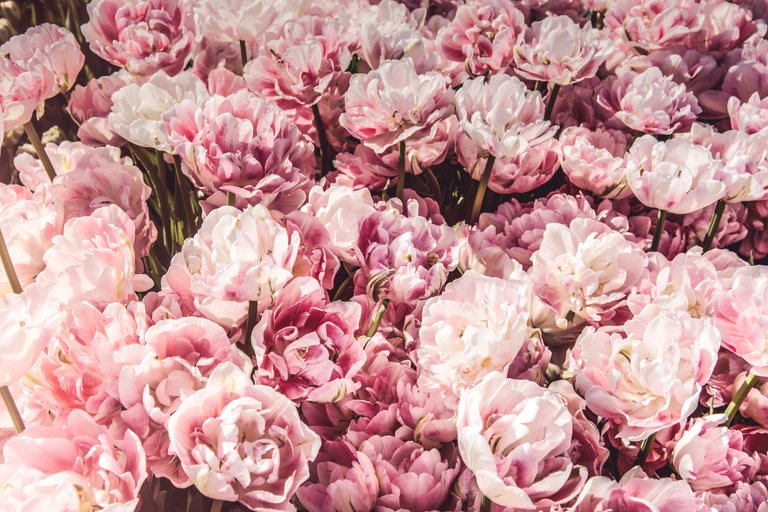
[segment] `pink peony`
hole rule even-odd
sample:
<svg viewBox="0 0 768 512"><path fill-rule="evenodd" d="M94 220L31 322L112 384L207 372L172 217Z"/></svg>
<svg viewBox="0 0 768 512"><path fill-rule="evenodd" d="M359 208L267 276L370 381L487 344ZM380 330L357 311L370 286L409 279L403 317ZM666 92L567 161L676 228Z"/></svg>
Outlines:
<svg viewBox="0 0 768 512"><path fill-rule="evenodd" d="M93 52L113 65L124 68L130 73L141 76L148 76L161 69L170 75L176 75L184 69L194 44L194 34L190 16L188 14L184 0L95 0L88 5L89 22L82 26L82 32Z"/></svg>
<svg viewBox="0 0 768 512"><path fill-rule="evenodd" d="M705 17L699 4L693 0L615 0L605 14L605 24L607 28L621 34L636 47L647 51L660 49L681 42L701 29L704 23Z"/></svg>
<svg viewBox="0 0 768 512"><path fill-rule="evenodd" d="M557 129L544 119L544 103L539 93L528 89L518 78L501 73L492 76L487 83L484 77L480 77L466 81L455 97L455 101L460 130L477 146L482 156L493 156L497 158L511 158L519 155L552 137ZM499 97L504 100L499 103Z"/></svg>
<svg viewBox="0 0 768 512"><path fill-rule="evenodd" d="M210 498L228 501L239 501L251 510L294 510L290 501L298 488L309 476L308 463L314 459L320 447L320 438L302 422L295 407L285 396L266 386L252 384L246 374L230 363L223 363L214 371L205 387L186 399L171 416L168 426L171 452L178 457L180 465L200 492Z"/></svg>
<svg viewBox="0 0 768 512"><path fill-rule="evenodd" d="M113 106L112 94L132 81L125 72L120 71L109 75L91 79L86 86L77 85L72 91L68 107L69 112L80 125L77 134L79 139L84 143L94 145L106 144L111 145L118 145L124 141L109 127L108 117Z"/></svg>
<svg viewBox="0 0 768 512"><path fill-rule="evenodd" d="M667 478L650 478L637 466L628 472L617 482L609 478L600 476L592 478L587 482L572 509L573 512L611 512L615 511L640 512L669 512L678 511L694 512L698 510L696 501L690 487L686 483Z"/></svg>
<svg viewBox="0 0 768 512"><path fill-rule="evenodd" d="M237 43L241 41L250 42L258 40L276 19L281 10L289 6L283 1L269 2L262 0L199 0L193 3L194 18L197 28L198 38L218 43Z"/></svg>
<svg viewBox="0 0 768 512"><path fill-rule="evenodd" d="M455 17L438 34L439 51L449 61L463 63L468 73L475 76L480 76L486 73L502 71L510 65L513 59L513 52L525 30L525 16L510 0L473 0L458 7Z"/></svg>
<svg viewBox="0 0 768 512"><path fill-rule="evenodd" d="M350 187L354 189L367 188L373 190L381 190L396 182L398 173L396 159L392 160L393 152L383 157L390 157L385 160L372 149L363 144L358 144L354 149L354 153L341 153L337 155L334 164L335 171L328 176L333 183Z"/></svg>
<svg viewBox="0 0 768 512"><path fill-rule="evenodd" d="M418 133L450 115L453 109L451 100L453 95L445 78L437 72L418 74L411 59L396 61L385 61L378 68L366 74L357 74L352 77L349 88L345 96L345 112L338 121L355 137L380 154L390 147Z"/></svg>
<svg viewBox="0 0 768 512"><path fill-rule="evenodd" d="M530 80L547 82L559 85L568 85L594 76L605 58L603 46L599 36L599 31L591 28L591 23L581 27L568 16L548 16L544 20L535 22L525 32L523 42L514 48L515 72L522 77Z"/></svg>
<svg viewBox="0 0 768 512"><path fill-rule="evenodd" d="M740 430L731 430L726 426L721 426L727 418L724 414L715 414L696 419L690 422L680 438L675 444L671 460L677 472L696 492L728 487L743 480L749 481L753 478L758 462L744 452L743 440Z"/></svg>
<svg viewBox="0 0 768 512"><path fill-rule="evenodd" d="M636 140L630 150L627 160L627 173L629 185L636 197L646 206L678 214L690 213L713 204L725 194L727 186L723 183L721 166L704 147L695 144L685 138L675 138L665 142L658 141L648 134Z"/></svg>
<svg viewBox="0 0 768 512"><path fill-rule="evenodd" d="M695 96L686 90L685 85L675 83L671 77L663 75L657 67L651 67L641 73L625 72L619 75L615 79L607 81L597 98L598 104L611 113L622 123L631 129L647 134L662 134L667 135L688 129L701 111Z"/></svg>
<svg viewBox="0 0 768 512"><path fill-rule="evenodd" d="M688 44L702 51L709 52L726 52L740 46L757 31L757 24L753 20L752 13L747 9L734 3L711 0L701 2L701 11L704 21L700 30L690 35L688 39Z"/></svg>
<svg viewBox="0 0 768 512"><path fill-rule="evenodd" d="M297 129L274 103L261 99L244 89L226 97L214 95L200 104L192 100L184 100L164 116L169 143L181 157L182 170L200 188L210 195L219 189L231 192L267 206L276 201L297 205L303 203L311 168L314 164L311 144L301 139Z"/></svg>
<svg viewBox="0 0 768 512"><path fill-rule="evenodd" d="M764 99L760 97L759 93L756 92L751 95L747 101L742 102L738 97L734 96L730 97L727 105L731 126L733 129L742 131L748 134L754 134L768 127L768 98Z"/></svg>
<svg viewBox="0 0 768 512"><path fill-rule="evenodd" d="M768 489L764 482L755 482L751 483L743 482L738 482L733 490L725 493L716 491L700 493L697 498L701 505L698 510L724 512L764 512L768 511Z"/></svg>
<svg viewBox="0 0 768 512"><path fill-rule="evenodd" d="M619 199L631 195L631 191L627 186L625 166L625 156L628 145L628 139L625 133L618 130L599 128L592 130L585 127L572 126L564 129L560 135L562 154L562 169L572 183L578 187L587 190L600 197L611 199Z"/></svg>
<svg viewBox="0 0 768 512"><path fill-rule="evenodd" d="M507 370L529 337L528 318L529 314L530 289L522 270L504 279L488 277L471 270L447 285L443 293L427 301L423 309L417 352L420 388L426 391L438 391L453 406L462 391L478 383L490 372Z"/></svg>
<svg viewBox="0 0 768 512"><path fill-rule="evenodd" d="M708 380L714 368L720 343L720 334L709 319L692 318L687 312L663 309L654 305L649 305L625 324L619 332L608 328L586 327L568 357L567 367L575 376L575 387L586 399L588 407L596 414L614 422L619 428L618 438L639 442L660 430L680 423L695 410L702 387Z"/></svg>
<svg viewBox="0 0 768 512"><path fill-rule="evenodd" d="M41 471L24 466L2 463L0 467L0 501L3 512L14 512L22 510L26 512L49 512L53 510L60 512L80 512L82 503L79 485L82 489L81 478L78 474L57 472L49 475ZM128 503L136 507L137 502Z"/></svg>
<svg viewBox="0 0 768 512"><path fill-rule="evenodd" d="M462 392L457 415L458 443L461 456L467 467L473 471L480 491L492 502L502 506L526 509L545 508L567 502L577 495L587 478L587 469L573 464L568 455L573 432L573 422L570 412L556 394L530 381L507 379L499 372L491 372L477 385Z"/></svg>
<svg viewBox="0 0 768 512"><path fill-rule="evenodd" d="M425 9L416 9L412 12L403 4L394 0L385 0L369 6L365 0L356 6L354 0L346 11L342 10L342 17L352 15L354 19L344 22L356 27L359 26L360 57L371 69L379 69L388 60L406 59L410 57L417 58L417 54L423 50L423 42L419 30L424 23Z"/></svg>

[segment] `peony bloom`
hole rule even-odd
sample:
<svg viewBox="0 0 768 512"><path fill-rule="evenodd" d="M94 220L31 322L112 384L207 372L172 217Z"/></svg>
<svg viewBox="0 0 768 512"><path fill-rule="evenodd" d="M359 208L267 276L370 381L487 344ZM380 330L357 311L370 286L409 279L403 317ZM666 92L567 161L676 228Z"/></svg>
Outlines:
<svg viewBox="0 0 768 512"><path fill-rule="evenodd" d="M751 367L751 372L758 376L768 377L768 353L766 349L766 329L768 329L768 267L760 265L740 268L734 272L729 284L716 296L714 316L716 325L722 334L723 346L745 360Z"/></svg>
<svg viewBox="0 0 768 512"><path fill-rule="evenodd" d="M112 145L118 145L124 141L109 126L108 117L112 110L113 102L112 95L131 81L130 76L121 70L110 75L91 79L86 86L77 85L72 91L68 107L69 112L79 125L77 136L84 143L95 146L103 144Z"/></svg>
<svg viewBox="0 0 768 512"><path fill-rule="evenodd" d="M285 108L293 108L313 105L317 103L328 89L350 65L351 57L349 35L344 33L344 27L339 21L312 16L306 16L288 22L274 35L270 34L260 54L246 65L244 75L249 89Z"/></svg>
<svg viewBox="0 0 768 512"><path fill-rule="evenodd" d="M294 510L290 501L297 489L309 476L308 463L314 459L320 447L320 438L302 422L294 405L282 394L266 386L252 384L244 371L229 363L223 363L214 371L205 387L186 399L171 416L168 426L171 453L176 455L182 468L200 492L209 498L240 502L251 510Z"/></svg>
<svg viewBox="0 0 768 512"><path fill-rule="evenodd" d="M127 141L138 145L162 151L170 151L171 147L168 142L164 124L162 117L176 105L187 99L199 103L205 101L209 95L204 83L191 72L184 72L172 77L161 71L155 73L143 84L134 83L124 86L112 94L112 111L108 118L110 129Z"/></svg>
<svg viewBox="0 0 768 512"><path fill-rule="evenodd" d="M611 199L620 199L631 195L631 191L627 186L625 164L626 152L628 145L627 135L622 131L603 128L591 129L573 126L564 129L559 138L562 151L562 169L572 183L578 187L587 190L600 197Z"/></svg>
<svg viewBox="0 0 768 512"><path fill-rule="evenodd" d="M181 102L164 116L169 145L180 155L184 173L208 195L220 189L236 194L267 206L278 200L294 206L303 203L308 182L308 175L314 162L311 145L302 139L296 127L275 103L259 98L244 89L226 97L215 95L200 103L190 99Z"/></svg>
<svg viewBox="0 0 768 512"><path fill-rule="evenodd" d="M705 18L698 3L694 0L616 0L605 13L605 26L627 38L633 46L648 51L661 49L681 42L702 28Z"/></svg>
<svg viewBox="0 0 768 512"><path fill-rule="evenodd" d="M433 124L449 116L452 112L452 92L446 79L440 73L431 71L423 74L418 74L411 59L396 61L385 61L378 68L366 74L356 74L351 78L349 89L345 96L345 111L338 120L351 134L380 154L389 148L428 128Z"/></svg>
<svg viewBox="0 0 768 512"><path fill-rule="evenodd" d="M743 482L738 482L733 490L723 493L718 491L699 493L697 499L700 504L699 510L723 512L766 512L768 509L768 489L764 482L758 482L751 483Z"/></svg>
<svg viewBox="0 0 768 512"><path fill-rule="evenodd" d="M77 166L80 159L92 154L99 154L100 159L114 162L121 161L120 148L106 146L90 147L81 142L73 141L63 141L58 144L52 143L45 144L45 150L50 160L56 176L61 176L70 172ZM14 165L18 171L21 183L29 189L46 197L51 185L51 181L39 160L27 152L20 152L14 159Z"/></svg>
<svg viewBox="0 0 768 512"><path fill-rule="evenodd" d="M671 457L671 461L677 473L696 491L707 491L720 488L726 488L743 480L750 481L757 468L757 461L744 452L743 440L740 430L731 430L726 426L721 426L728 418L723 414L714 414L692 420L675 445Z"/></svg>
<svg viewBox="0 0 768 512"><path fill-rule="evenodd" d="M756 92L751 95L747 101L742 102L738 97L734 96L730 97L727 105L731 126L733 129L752 134L759 132L768 126L768 98L762 99L759 94Z"/></svg>
<svg viewBox="0 0 768 512"><path fill-rule="evenodd" d="M42 114L46 100L72 87L84 63L85 58L74 36L64 28L45 23L29 28L25 33L15 36L0 46L0 129L0 141L3 134L30 121L34 112Z"/></svg>
<svg viewBox="0 0 768 512"><path fill-rule="evenodd" d="M366 188L373 191L382 190L396 182L398 174L396 161L391 156L398 157L394 152L387 155L379 155L372 149L363 144L358 144L354 149L354 153L338 153L334 162L334 172L328 174L333 183L350 187L356 189ZM409 151L407 145L405 150Z"/></svg>
<svg viewBox="0 0 768 512"><path fill-rule="evenodd" d="M663 75L657 67L651 67L641 73L625 72L608 81L597 97L598 104L612 114L622 123L631 129L647 134L660 134L667 135L688 129L701 111L695 96L687 90L684 84L676 84L671 77Z"/></svg>
<svg viewBox="0 0 768 512"><path fill-rule="evenodd" d="M82 32L94 53L113 65L124 68L133 75L148 76L161 70L170 75L176 75L182 71L189 59L195 39L191 18L188 14L185 0L96 0L88 4L89 22L82 26Z"/></svg>
<svg viewBox="0 0 768 512"><path fill-rule="evenodd" d="M81 477L75 473L56 473L49 475L35 469L20 465L3 463L0 467L0 502L4 512L14 512L22 510L26 512L49 512L53 510L64 512L80 512L82 503L78 487L81 482ZM137 506L137 501L127 505Z"/></svg>
<svg viewBox="0 0 768 512"><path fill-rule="evenodd" d="M529 272L535 294L551 308L558 318L579 317L596 325L611 319L619 308L625 305L628 294L647 277L647 257L641 247L626 240L624 236L600 222L587 218L576 218L568 225L552 223L545 228L540 248L532 255L532 266Z"/></svg>
<svg viewBox="0 0 768 512"><path fill-rule="evenodd" d="M714 368L720 343L720 334L709 319L692 318L688 313L675 310L665 310L655 305L649 305L627 322L619 332L611 329L587 327L578 338L568 357L567 367L575 376L575 388L586 399L588 407L596 414L612 421L619 427L618 437L630 441L640 441L660 430L680 423L695 410L702 387L708 380Z"/></svg>
<svg viewBox="0 0 768 512"><path fill-rule="evenodd" d="M45 193L32 193L22 186L0 184L0 228L16 274L22 287L32 283L37 275L45 266L43 258L46 250L51 247L53 237L60 232L60 219L53 204L45 199ZM12 291L10 283L4 268L0 265L0 297Z"/></svg>
<svg viewBox="0 0 768 512"><path fill-rule="evenodd" d="M471 270L446 286L444 293L427 301L423 308L417 353L419 372L419 387L427 391L438 391L451 402L455 402L462 391L478 383L490 372L507 370L529 337L529 314L530 289L523 271L519 268L516 273L504 279L488 277Z"/></svg>
<svg viewBox="0 0 768 512"><path fill-rule="evenodd" d="M494 503L507 507L526 509L545 508L569 501L577 495L587 478L587 469L573 464L568 455L573 431L573 420L566 406L556 394L530 381L507 379L499 372L491 372L477 385L462 392L457 413L458 444L463 461L474 473L480 492Z"/></svg>
<svg viewBox="0 0 768 512"><path fill-rule="evenodd" d="M468 73L475 76L480 76L488 72L494 73L505 69L512 63L514 50L525 30L525 15L509 0L473 0L458 7L455 18L439 31L438 36L439 50L444 57L450 61L463 63Z"/></svg>
<svg viewBox="0 0 768 512"><path fill-rule="evenodd" d="M618 483L610 478L600 476L591 478L584 487L572 509L573 512L599 512L628 511L657 512L688 511L693 512L698 510L696 501L690 487L686 483L668 478L652 478L648 476L638 466L626 473Z"/></svg>
<svg viewBox="0 0 768 512"><path fill-rule="evenodd" d="M412 12L403 4L394 0L383 0L375 5L368 5L367 0L356 5L354 1L349 8L342 16L351 14L354 18L347 23L359 26L360 57L372 69L379 69L387 60L396 60L411 57L416 58L416 54L423 49L422 37L419 32L424 22L425 9L416 9Z"/></svg>
<svg viewBox="0 0 768 512"><path fill-rule="evenodd" d="M276 19L281 10L289 6L284 1L250 0L199 0L194 3L194 18L197 28L198 38L217 43L236 43L240 41L250 42L258 40L266 32Z"/></svg>
<svg viewBox="0 0 768 512"><path fill-rule="evenodd" d="M734 3L710 0L700 3L704 20L701 30L690 35L688 39L688 44L704 52L726 52L740 46L757 31L757 24L753 19L752 13L747 9Z"/></svg>
<svg viewBox="0 0 768 512"><path fill-rule="evenodd" d="M112 435L105 426L97 424L89 415L82 411L76 411L54 427L33 426L26 429L23 434L8 440L2 449L5 463L12 466L28 468L48 477L50 483L55 475L60 481L77 489L78 506L75 510L134 510L138 504L139 491L147 477L145 453L136 434L129 430L118 436ZM54 510L70 510L60 508L57 502ZM116 505L125 505L119 509Z"/></svg>
<svg viewBox="0 0 768 512"><path fill-rule="evenodd" d="M168 271L163 278L163 288L176 292L187 311L196 311L229 329L239 326L245 321L249 300L258 303L258 311L263 312L272 306L276 295L293 276L294 269L301 261L301 233L292 228L287 228L273 218L269 210L262 206L249 207L243 211L226 206L215 210L206 217L198 233L192 238L185 241L180 252L173 257Z"/></svg>
<svg viewBox="0 0 768 512"><path fill-rule="evenodd" d="M456 108L460 129L479 149L482 156L493 156L497 158L511 158L519 156L539 144L553 137L556 128L543 118L545 107L540 93L528 89L518 78L501 73L492 76L487 83L483 76L466 81L455 97ZM501 103L498 98L504 98Z"/></svg>
<svg viewBox="0 0 768 512"><path fill-rule="evenodd" d="M635 140L627 159L627 173L629 186L637 198L646 206L677 214L684 214L696 211L712 204L724 196L726 189L722 174L721 164L713 159L709 151L685 138L675 138L665 142L661 142L648 135Z"/></svg>
<svg viewBox="0 0 768 512"><path fill-rule="evenodd" d="M523 41L514 49L515 72L526 79L542 81L564 86L595 76L597 70L606 57L600 37L600 30L594 29L588 22L583 28L566 15L559 16L548 16L544 20L535 22L525 32Z"/></svg>

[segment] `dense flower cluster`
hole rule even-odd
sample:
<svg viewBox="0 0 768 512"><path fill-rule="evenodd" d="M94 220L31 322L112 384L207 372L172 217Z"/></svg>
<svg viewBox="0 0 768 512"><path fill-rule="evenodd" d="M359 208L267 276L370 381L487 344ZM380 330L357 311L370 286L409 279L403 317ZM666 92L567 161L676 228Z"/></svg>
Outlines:
<svg viewBox="0 0 768 512"><path fill-rule="evenodd" d="M44 512L223 511L766 512L768 501L768 12L765 2L713 0L94 0L47 14L61 23L24 27L17 2L0 0L6 23L0 30L0 143L14 171L0 191L0 510Z"/></svg>

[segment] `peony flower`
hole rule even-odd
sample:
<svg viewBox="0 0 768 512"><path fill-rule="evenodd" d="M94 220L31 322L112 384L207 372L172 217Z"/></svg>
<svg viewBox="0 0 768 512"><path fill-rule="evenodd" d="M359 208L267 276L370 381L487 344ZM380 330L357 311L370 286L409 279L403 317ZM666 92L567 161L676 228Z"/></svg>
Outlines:
<svg viewBox="0 0 768 512"><path fill-rule="evenodd" d="M458 444L463 461L474 473L480 492L494 503L507 507L527 509L545 508L569 501L577 495L587 478L587 468L574 465L567 454L571 441L573 429L572 417L565 405L554 393L530 381L507 379L499 372L491 372L477 385L462 392L457 413Z"/></svg>
<svg viewBox="0 0 768 512"><path fill-rule="evenodd" d="M277 200L297 205L304 202L309 172L314 162L312 146L300 138L299 132L284 113L274 103L261 99L244 89L226 97L215 95L200 103L188 99L181 102L163 117L169 144L181 158L183 172L200 188L210 195L220 189L268 206Z"/></svg>
<svg viewBox="0 0 768 512"><path fill-rule="evenodd" d="M163 151L170 151L171 147L168 142L162 117L176 105L186 99L201 103L209 97L204 83L190 72L183 72L171 78L162 71L157 71L144 84L131 83L112 93L112 111L108 118L109 126L119 136L134 144Z"/></svg>
<svg viewBox="0 0 768 512"><path fill-rule="evenodd" d="M631 195L631 191L627 186L625 163L628 140L626 134L618 130L599 128L595 130L573 126L564 129L559 137L562 151L562 169L572 183L578 187L587 190L600 197L611 199L620 199Z"/></svg>
<svg viewBox="0 0 768 512"><path fill-rule="evenodd" d="M84 143L96 146L101 144L118 145L124 141L109 126L108 117L112 109L113 103L112 95L132 81L125 72L121 71L109 75L91 79L86 86L77 85L72 91L68 106L68 110L79 126L77 134L78 138Z"/></svg>
<svg viewBox="0 0 768 512"><path fill-rule="evenodd" d="M699 510L715 510L719 512L765 512L768 508L768 490L764 482L755 482L751 483L743 482L738 482L733 490L728 492L724 493L718 491L699 493L697 499L700 504Z"/></svg>
<svg viewBox="0 0 768 512"><path fill-rule="evenodd" d="M723 414L714 414L692 420L675 445L670 459L677 472L695 491L708 491L714 489L728 487L743 480L751 480L757 467L757 462L743 451L743 441L741 433L737 430L731 430L726 426L722 426L728 417Z"/></svg>
<svg viewBox="0 0 768 512"><path fill-rule="evenodd" d="M726 52L740 46L757 31L757 26L750 11L734 3L711 0L700 3L703 22L701 29L688 37L688 44L702 51L709 52Z"/></svg>
<svg viewBox="0 0 768 512"><path fill-rule="evenodd" d="M768 99L761 99L760 95L756 92L750 96L748 100L743 103L737 96L732 96L728 101L727 107L731 125L733 129L742 131L748 134L753 134L759 132L768 126Z"/></svg>
<svg viewBox="0 0 768 512"><path fill-rule="evenodd" d="M677 481L670 478L650 478L638 466L625 473L618 483L610 478L599 476L592 478L587 482L572 509L573 512L606 512L618 510L657 512L665 512L675 510L695 511L699 510L691 489L685 482Z"/></svg>
<svg viewBox="0 0 768 512"><path fill-rule="evenodd" d="M425 9L416 9L412 12L402 3L391 0L383 0L375 5L367 6L368 2L362 2L362 7L354 5L344 14L357 13L357 18L348 23L359 26L360 57L372 69L379 69L386 61L404 59L411 57L415 58L417 53L424 48L419 30L424 22Z"/></svg>
<svg viewBox="0 0 768 512"><path fill-rule="evenodd" d="M605 58L599 30L593 29L589 23L582 27L567 16L549 16L540 21L534 22L526 31L522 42L514 48L515 72L522 77L530 80L548 82L563 86L593 77Z"/></svg>
<svg viewBox="0 0 768 512"><path fill-rule="evenodd" d="M249 300L258 303L258 312L263 312L272 306L276 295L293 276L294 268L298 266L301 259L302 234L295 229L285 227L274 219L269 211L263 206L249 207L243 211L226 206L213 211L205 218L199 231L194 237L186 240L180 252L175 255L162 282L163 289L174 291L188 311L195 311L229 329L239 326L245 321Z"/></svg>
<svg viewBox="0 0 768 512"><path fill-rule="evenodd" d="M627 295L647 277L647 258L641 247L626 240L624 236L600 222L587 218L576 218L568 225L552 223L545 228L540 248L532 255L532 265L529 274L535 294L553 310L557 318L579 317L593 324L610 320L625 303Z"/></svg>
<svg viewBox="0 0 768 512"><path fill-rule="evenodd" d="M497 158L511 158L519 156L539 144L553 137L556 130L549 122L544 120L544 103L539 92L530 91L518 78L501 73L492 76L487 83L483 77L467 80L457 94L455 100L460 129L479 149L482 156L492 155ZM504 98L501 103L498 98Z"/></svg>
<svg viewBox="0 0 768 512"><path fill-rule="evenodd" d="M81 477L75 473L55 473L51 475L47 475L41 471L24 466L2 463L0 467L0 498L4 512L10 512L22 510L29 512L45 512L53 510L65 512L80 512L82 503L78 487L81 482ZM137 501L128 505L137 506Z"/></svg>
<svg viewBox="0 0 768 512"><path fill-rule="evenodd" d="M473 0L458 7L454 18L439 31L438 36L439 50L444 57L450 61L463 63L468 73L475 76L481 76L488 72L494 73L505 69L511 64L515 47L522 38L525 28L525 16L510 0Z"/></svg>
<svg viewBox="0 0 768 512"><path fill-rule="evenodd" d="M333 183L350 187L354 189L366 188L372 190L381 190L396 182L398 173L396 163L390 157L386 161L372 149L362 143L354 147L354 153L339 153L334 160L335 172L330 173L329 177Z"/></svg>
<svg viewBox="0 0 768 512"><path fill-rule="evenodd" d="M244 75L249 89L285 108L291 108L314 105L319 101L329 87L349 66L351 58L349 35L344 33L343 25L335 20L311 16L306 16L287 22L275 35L270 34L260 54L246 65Z"/></svg>
<svg viewBox="0 0 768 512"><path fill-rule="evenodd" d="M730 281L721 292L716 295L714 313L715 322L722 335L723 346L745 360L751 367L751 372L758 376L768 376L768 352L766 352L766 329L768 329L768 299L766 295L768 288L768 267L760 265L740 268L734 272Z"/></svg>
<svg viewBox="0 0 768 512"><path fill-rule="evenodd" d="M676 138L662 143L651 136L643 136L634 142L627 159L627 173L629 186L637 198L646 206L677 214L691 213L714 203L726 193L726 186L723 182L720 164L714 160L707 149L693 143L685 138Z"/></svg>
<svg viewBox="0 0 768 512"><path fill-rule="evenodd" d="M213 499L240 502L251 510L292 510L291 499L298 488L309 476L308 463L314 459L320 447L320 438L302 422L294 405L282 394L266 386L252 384L247 375L233 365L224 362L214 371L205 387L184 401L171 416L168 426L171 452L176 455L182 468L202 494Z"/></svg>
<svg viewBox="0 0 768 512"><path fill-rule="evenodd" d="M618 437L630 441L640 441L660 430L680 423L695 410L702 387L708 380L714 368L720 343L720 334L709 319L692 318L688 313L677 310L666 310L650 304L624 324L619 332L608 328L585 327L568 357L567 367L575 376L575 388L586 399L588 407L596 414L610 420L618 426Z"/></svg>
<svg viewBox="0 0 768 512"><path fill-rule="evenodd" d="M187 12L185 0L96 0L88 4L88 12L90 21L82 26L82 32L94 53L113 65L124 68L130 73L139 76L149 76L161 70L172 76L181 72L189 60L195 37L191 19Z"/></svg>
<svg viewBox="0 0 768 512"><path fill-rule="evenodd" d="M350 133L379 154L383 153L386 149L403 141L447 117L452 113L452 93L445 78L437 72L418 74L411 59L396 61L385 61L377 69L365 74L356 74L351 78L349 89L345 96L345 113L340 116L339 121Z"/></svg>
<svg viewBox="0 0 768 512"><path fill-rule="evenodd" d="M419 368L419 386L426 391L438 391L450 401L455 401L463 390L475 385L490 372L507 370L529 337L528 327L530 290L523 272L519 270L507 279L488 277L471 270L447 285L443 293L427 301L423 308L417 353Z"/></svg>
<svg viewBox="0 0 768 512"><path fill-rule="evenodd" d="M663 75L657 67L651 67L641 73L625 72L619 75L616 79L608 81L599 93L597 103L612 114L622 123L631 129L647 134L660 134L667 135L688 129L701 111L695 96L686 90L685 85L675 83L671 77Z"/></svg>
<svg viewBox="0 0 768 512"><path fill-rule="evenodd" d="M258 40L264 34L277 18L282 9L288 7L284 1L249 0L198 0L193 4L194 18L197 28L198 38L217 43L236 43L240 41L250 42Z"/></svg>
<svg viewBox="0 0 768 512"><path fill-rule="evenodd" d="M56 176L61 176L70 172L76 168L80 159L92 154L98 154L100 159L114 162L121 161L120 148L106 146L90 147L80 142L63 141L58 144L48 142L45 146L45 150L50 160ZM14 166L18 170L20 181L29 189L46 197L51 185L51 180L48 176L40 160L28 153L20 152L14 159Z"/></svg>
<svg viewBox="0 0 768 512"><path fill-rule="evenodd" d="M699 4L693 0L616 0L605 13L604 23L607 28L623 35L628 40L636 47L648 51L661 49L684 40L701 29L705 21L705 17Z"/></svg>

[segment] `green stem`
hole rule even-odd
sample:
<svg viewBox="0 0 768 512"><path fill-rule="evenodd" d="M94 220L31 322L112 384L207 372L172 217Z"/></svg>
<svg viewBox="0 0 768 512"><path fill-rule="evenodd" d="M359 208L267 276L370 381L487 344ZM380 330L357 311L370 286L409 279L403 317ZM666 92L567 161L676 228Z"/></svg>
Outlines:
<svg viewBox="0 0 768 512"><path fill-rule="evenodd" d="M223 505L223 501L218 499L213 502L213 503L211 507L210 512L221 512Z"/></svg>
<svg viewBox="0 0 768 512"><path fill-rule="evenodd" d="M549 121L554 108L555 104L560 88L560 84L553 84L553 86L549 96L545 111L544 119Z"/></svg>
<svg viewBox="0 0 768 512"><path fill-rule="evenodd" d="M13 423L15 429L18 434L24 431L25 427L23 420L13 397L7 385L0 387L0 394Z"/></svg>
<svg viewBox="0 0 768 512"><path fill-rule="evenodd" d="M482 496L480 506L480 512L491 512L493 506L491 500L486 496Z"/></svg>
<svg viewBox="0 0 768 512"><path fill-rule="evenodd" d="M374 336L377 331L382 318L386 311L390 302L388 299L384 299L377 310L365 335L370 338L370 337Z"/></svg>
<svg viewBox="0 0 768 512"><path fill-rule="evenodd" d="M230 191L226 192L227 201L227 205L230 206L234 207L236 203L236 197L234 193Z"/></svg>
<svg viewBox="0 0 768 512"><path fill-rule="evenodd" d="M24 129L37 154L38 158L43 166L51 182L56 176L56 174L39 136L34 126L31 121L24 124Z"/></svg>
<svg viewBox="0 0 768 512"><path fill-rule="evenodd" d="M0 258L4 270L7 277L13 293L18 294L22 293L22 288L11 259L2 231L0 229Z"/></svg>
<svg viewBox="0 0 768 512"><path fill-rule="evenodd" d="M645 463L649 454L655 439L656 433L649 435L649 437L642 441L639 452L635 461L634 465L642 467Z"/></svg>
<svg viewBox="0 0 768 512"><path fill-rule="evenodd" d="M727 419L724 426L729 426L732 422L740 408L741 405L751 389L759 383L759 377L751 373L749 374L744 382L739 388L726 408L725 413L727 415Z"/></svg>
<svg viewBox="0 0 768 512"><path fill-rule="evenodd" d="M240 43L240 49L241 61L243 69L243 73L248 60L247 53L247 48L246 43L244 40L240 40L239 45Z"/></svg>
<svg viewBox="0 0 768 512"><path fill-rule="evenodd" d="M396 191L397 198L403 203L404 199L405 166L406 150L405 141L400 141L398 147L399 154L398 163L398 179ZM404 203L402 208L405 208Z"/></svg>
<svg viewBox="0 0 768 512"><path fill-rule="evenodd" d="M332 167L331 157L328 144L327 135L319 109L317 102L312 107L313 117L318 139L321 161L321 165L322 175L325 176L331 171Z"/></svg>
<svg viewBox="0 0 768 512"><path fill-rule="evenodd" d="M704 253L710 249L723 215L727 203L721 198L716 204L715 209L702 246Z"/></svg>
<svg viewBox="0 0 768 512"><path fill-rule="evenodd" d="M658 249L661 238L666 220L667 212L663 210L658 210L658 218L650 250L653 251L657 251Z"/></svg>
<svg viewBox="0 0 768 512"><path fill-rule="evenodd" d="M472 224L476 223L481 212L483 201L492 172L495 161L495 157L491 155L487 157L485 168L475 195L474 203L471 212L470 221Z"/></svg>

